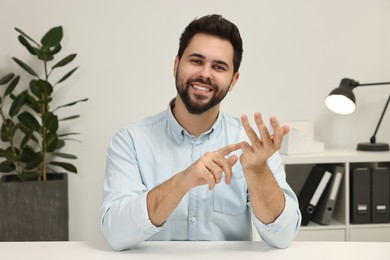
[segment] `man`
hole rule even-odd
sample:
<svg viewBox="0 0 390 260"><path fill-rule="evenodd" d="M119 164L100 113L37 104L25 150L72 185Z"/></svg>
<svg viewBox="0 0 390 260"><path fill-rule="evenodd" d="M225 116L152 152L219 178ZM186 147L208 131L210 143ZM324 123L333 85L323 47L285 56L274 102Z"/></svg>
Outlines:
<svg viewBox="0 0 390 260"><path fill-rule="evenodd" d="M252 240L251 220L264 241L275 247L284 248L293 240L299 228L301 217L296 196L285 180L285 174L278 151L284 135L288 132L288 127L281 127L274 116L270 120L274 133L270 135L260 114L256 112L254 117L261 139L250 125L247 117L243 115L240 120L231 117L220 111L220 103L228 92L232 91L239 77L239 68L242 56L242 42L237 26L218 15L210 15L195 20L189 24L181 36L179 51L174 63L174 75L176 80L177 96L170 104L167 110L121 130L114 137L108 151L102 210L102 230L110 246L115 250L127 249L145 240Z"/></svg>

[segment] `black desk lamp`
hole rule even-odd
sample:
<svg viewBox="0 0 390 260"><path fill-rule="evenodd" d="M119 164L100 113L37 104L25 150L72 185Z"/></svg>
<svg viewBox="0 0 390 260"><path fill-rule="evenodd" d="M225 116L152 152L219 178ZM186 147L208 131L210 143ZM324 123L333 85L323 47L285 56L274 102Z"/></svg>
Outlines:
<svg viewBox="0 0 390 260"><path fill-rule="evenodd" d="M339 114L349 114L355 111L355 97L353 93L353 89L359 86L363 86L384 85L390 84L390 82L370 83L362 84L352 79L345 78L341 80L340 86L332 91L325 100L326 106L332 111ZM376 143L376 135L381 123L390 101L390 94L386 103L374 133L370 139L370 143L359 143L356 150L367 151L389 151L389 144L385 143Z"/></svg>

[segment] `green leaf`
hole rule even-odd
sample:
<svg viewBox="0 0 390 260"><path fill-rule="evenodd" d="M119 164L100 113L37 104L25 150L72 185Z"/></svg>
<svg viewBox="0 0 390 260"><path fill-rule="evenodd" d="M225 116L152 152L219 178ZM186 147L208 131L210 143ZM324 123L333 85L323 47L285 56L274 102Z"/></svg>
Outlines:
<svg viewBox="0 0 390 260"><path fill-rule="evenodd" d="M29 36L21 30L19 28L15 28L15 30L24 36L32 42L34 43L39 47L41 46L34 40Z"/></svg>
<svg viewBox="0 0 390 260"><path fill-rule="evenodd" d="M42 45L48 48L57 46L61 42L63 35L63 30L61 26L59 26L51 29L45 34L41 40Z"/></svg>
<svg viewBox="0 0 390 260"><path fill-rule="evenodd" d="M65 153L53 153L54 156L56 156L68 159L76 159L78 158L74 155Z"/></svg>
<svg viewBox="0 0 390 260"><path fill-rule="evenodd" d="M33 96L29 95L27 95L26 98L26 104L32 109L36 112L39 113L41 113L41 107L38 103ZM31 87L31 82L30 84L30 89Z"/></svg>
<svg viewBox="0 0 390 260"><path fill-rule="evenodd" d="M57 149L57 145L58 137L56 133L54 132L49 132L46 136L46 151L48 152L52 152L56 150Z"/></svg>
<svg viewBox="0 0 390 260"><path fill-rule="evenodd" d="M11 147L8 147L8 148L4 150L5 149L0 149L0 157L10 158L14 157L14 154Z"/></svg>
<svg viewBox="0 0 390 260"><path fill-rule="evenodd" d="M35 168L39 166L43 160L42 154L39 152L35 152L31 159L30 159L28 163L27 163L25 168L28 170L34 169Z"/></svg>
<svg viewBox="0 0 390 260"><path fill-rule="evenodd" d="M0 156L8 158L10 158L14 157L14 154L11 147L9 147L5 150L2 150L1 148L1 154Z"/></svg>
<svg viewBox="0 0 390 260"><path fill-rule="evenodd" d="M4 129L2 127L1 131L1 138L3 141L7 141L9 142L14 139L15 134L17 130L18 129L20 128L20 124L19 123L15 124L10 120L9 119L5 121L2 126Z"/></svg>
<svg viewBox="0 0 390 260"><path fill-rule="evenodd" d="M75 166L69 163L60 162L54 161L50 162L49 164L61 167L68 171L75 173L77 173L77 170Z"/></svg>
<svg viewBox="0 0 390 260"><path fill-rule="evenodd" d="M9 129L13 127L14 125L13 121L10 119L5 119L7 120L3 121L1 128L1 134L0 136L2 141L5 142L9 141Z"/></svg>
<svg viewBox="0 0 390 260"><path fill-rule="evenodd" d="M13 117L18 114L20 110L26 102L25 103L27 92L28 91L24 91L18 95L15 99L11 105L9 112L10 117Z"/></svg>
<svg viewBox="0 0 390 260"><path fill-rule="evenodd" d="M31 68L26 64L20 60L14 57L12 59L22 68L26 71L31 75L37 77L39 77L37 73Z"/></svg>
<svg viewBox="0 0 390 260"><path fill-rule="evenodd" d="M57 150L65 146L65 144L64 140L58 139L57 141L57 145L56 150Z"/></svg>
<svg viewBox="0 0 390 260"><path fill-rule="evenodd" d="M33 172L24 172L18 175L23 181L25 181L38 180L39 176L39 172L35 171L31 171Z"/></svg>
<svg viewBox="0 0 390 260"><path fill-rule="evenodd" d="M69 63L74 60L74 58L78 55L76 54L72 54L68 55L68 56L64 58L53 66L52 69L56 69L55 68L64 66L68 64Z"/></svg>
<svg viewBox="0 0 390 260"><path fill-rule="evenodd" d="M62 140L67 141L75 141L81 143L81 141L73 138L65 138Z"/></svg>
<svg viewBox="0 0 390 260"><path fill-rule="evenodd" d="M6 150L0 148L0 157L7 157L8 155L7 156Z"/></svg>
<svg viewBox="0 0 390 260"><path fill-rule="evenodd" d="M38 79L40 80L31 80L30 83L30 89L33 94L39 99L37 100L48 102L48 98L52 93L53 92L53 88L49 82L44 80Z"/></svg>
<svg viewBox="0 0 390 260"><path fill-rule="evenodd" d="M78 115L73 115L75 116L71 116L64 118L63 118L58 121L63 121L75 119L81 117Z"/></svg>
<svg viewBox="0 0 390 260"><path fill-rule="evenodd" d="M22 147L26 144L22 145L24 141L26 141L33 140L37 145L38 147L40 144L39 139L41 138L40 133L39 131L34 131L28 128L22 124L20 124L20 130L25 134L25 138L23 139L22 143L20 147ZM38 138L33 134L36 133L38 137ZM28 138L28 140L24 140L26 138ZM26 137L27 136L29 137Z"/></svg>
<svg viewBox="0 0 390 260"><path fill-rule="evenodd" d="M20 147L21 149L25 147L30 140L36 141L34 139L35 137L33 136L33 132L32 130L28 132L27 132L22 140L20 144Z"/></svg>
<svg viewBox="0 0 390 260"><path fill-rule="evenodd" d="M36 119L32 114L26 111L18 115L18 118L21 123L29 129L33 130L34 131L38 131L40 126L39 122Z"/></svg>
<svg viewBox="0 0 390 260"><path fill-rule="evenodd" d="M4 85L8 83L15 75L14 73L10 73L4 76L0 79L0 85Z"/></svg>
<svg viewBox="0 0 390 260"><path fill-rule="evenodd" d="M20 76L18 76L14 78L8 86L3 96L4 97L12 93L13 89L14 90L18 83L19 82Z"/></svg>
<svg viewBox="0 0 390 260"><path fill-rule="evenodd" d="M72 132L70 133L66 133L57 135L60 137L72 135L78 135L81 133Z"/></svg>
<svg viewBox="0 0 390 260"><path fill-rule="evenodd" d="M26 146L22 151L20 155L20 161L26 163L27 163L34 159L34 158L36 154L36 153L30 146Z"/></svg>
<svg viewBox="0 0 390 260"><path fill-rule="evenodd" d="M54 57L50 52L50 51L45 49L41 49L39 52L38 58L43 61L50 61L54 59Z"/></svg>
<svg viewBox="0 0 390 260"><path fill-rule="evenodd" d="M37 84L38 80L33 79L32 81L31 79L29 86L30 84L30 90L34 95L40 99L41 97L41 90L39 85Z"/></svg>
<svg viewBox="0 0 390 260"><path fill-rule="evenodd" d="M44 116L43 121L43 126L48 130L46 131L52 132L56 132L58 129L59 128L58 117L51 112L47 112Z"/></svg>
<svg viewBox="0 0 390 260"><path fill-rule="evenodd" d="M54 84L56 85L64 81L72 75L78 68L77 66L76 68L75 68L70 71L65 75L58 81Z"/></svg>
<svg viewBox="0 0 390 260"><path fill-rule="evenodd" d="M55 111L61 108L65 107L72 106L80 102L84 102L88 101L88 98L84 98L84 99L79 100L63 105L60 106L53 110Z"/></svg>
<svg viewBox="0 0 390 260"><path fill-rule="evenodd" d="M0 163L0 172L6 173L11 172L15 170L15 167L14 163L8 162L9 161L4 161Z"/></svg>
<svg viewBox="0 0 390 260"><path fill-rule="evenodd" d="M52 93L53 92L53 88L51 84L47 81L43 80L38 80L37 84L40 86L41 90L41 92L46 96L44 97L49 97Z"/></svg>
<svg viewBox="0 0 390 260"><path fill-rule="evenodd" d="M59 43L58 45L54 47L55 48L49 50L48 53L52 55L54 55L58 53L59 53L62 48L62 47Z"/></svg>
<svg viewBox="0 0 390 260"><path fill-rule="evenodd" d="M31 45L23 35L19 35L18 39L21 44L33 55L38 55L39 50L36 48L32 46Z"/></svg>

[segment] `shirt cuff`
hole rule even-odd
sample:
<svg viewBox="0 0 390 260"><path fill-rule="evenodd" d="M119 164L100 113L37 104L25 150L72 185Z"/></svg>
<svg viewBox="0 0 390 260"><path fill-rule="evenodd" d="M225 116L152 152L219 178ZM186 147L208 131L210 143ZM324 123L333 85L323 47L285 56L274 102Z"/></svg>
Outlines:
<svg viewBox="0 0 390 260"><path fill-rule="evenodd" d="M295 203L290 197L285 195L285 206L282 212L278 218L272 223L268 224L265 224L258 219L254 214L253 211L251 212L252 218L252 220L257 229L260 233L269 232L273 233L275 235L279 235L282 231L282 229L286 227L291 223L291 219L294 218L294 214L296 214L296 210Z"/></svg>
<svg viewBox="0 0 390 260"><path fill-rule="evenodd" d="M148 192L146 192L139 196L138 199L132 204L131 213L133 218L135 222L140 228L143 231L144 235L150 236L164 229L166 225L166 223L159 227L155 226L150 220L148 213L147 206L147 200L146 200Z"/></svg>

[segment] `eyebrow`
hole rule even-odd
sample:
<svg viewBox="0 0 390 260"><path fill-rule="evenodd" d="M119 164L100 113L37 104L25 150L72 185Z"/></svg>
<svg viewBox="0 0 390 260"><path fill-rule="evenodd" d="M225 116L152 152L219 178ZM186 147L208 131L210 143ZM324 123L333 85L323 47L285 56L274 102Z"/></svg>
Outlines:
<svg viewBox="0 0 390 260"><path fill-rule="evenodd" d="M190 57L197 57L202 59L206 59L206 57L205 56L198 53L193 53L187 56ZM219 60L213 60L213 62L214 62L221 65L227 66L229 69L230 67L225 61Z"/></svg>

